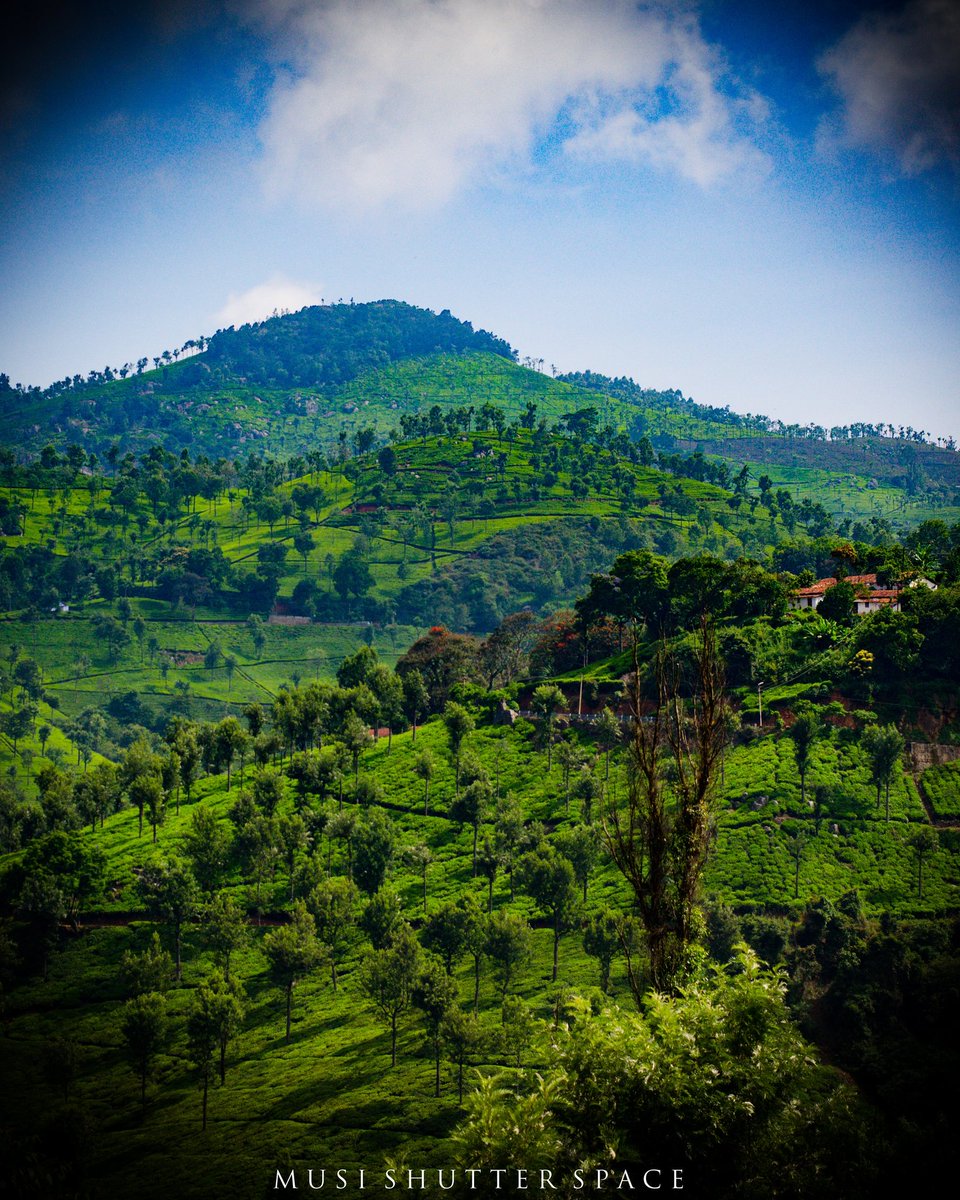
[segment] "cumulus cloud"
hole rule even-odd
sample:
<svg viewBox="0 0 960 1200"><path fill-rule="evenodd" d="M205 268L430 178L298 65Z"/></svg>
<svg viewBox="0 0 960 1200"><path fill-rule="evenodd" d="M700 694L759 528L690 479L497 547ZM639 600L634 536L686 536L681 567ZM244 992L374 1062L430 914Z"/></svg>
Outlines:
<svg viewBox="0 0 960 1200"><path fill-rule="evenodd" d="M761 160L745 128L761 114L755 98L736 92L690 14L676 4L640 8L633 0L273 0L236 0L244 17L267 35L281 65L261 131L266 182L275 197L292 196L329 205L431 207L444 203L469 184L533 170L535 157L559 148L588 161L617 159L673 171L704 186Z"/></svg>
<svg viewBox="0 0 960 1200"><path fill-rule="evenodd" d="M230 293L226 302L214 317L217 327L237 326L263 320L278 312L288 311L292 312L322 302L318 289L310 285L294 281L278 273L277 275L241 293Z"/></svg>
<svg viewBox="0 0 960 1200"><path fill-rule="evenodd" d="M865 16L819 60L818 68L840 96L841 109L823 121L819 133L821 147L862 146L894 161L904 175L913 176L945 163L960 172L960 2L956 0L915 0L899 12Z"/></svg>
<svg viewBox="0 0 960 1200"><path fill-rule="evenodd" d="M665 60L660 88L653 96L635 96L598 121L586 121L565 146L569 153L586 157L618 159L673 171L705 188L725 177L746 171L764 173L770 161L752 138L769 122L768 104L757 92L741 89L732 95L717 86L723 70L714 49L703 43L692 26L670 30L671 51Z"/></svg>

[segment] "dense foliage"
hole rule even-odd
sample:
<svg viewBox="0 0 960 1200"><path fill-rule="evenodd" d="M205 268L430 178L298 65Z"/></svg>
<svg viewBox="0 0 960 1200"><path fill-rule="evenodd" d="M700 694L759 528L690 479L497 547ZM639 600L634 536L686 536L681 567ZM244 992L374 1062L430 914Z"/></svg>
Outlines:
<svg viewBox="0 0 960 1200"><path fill-rule="evenodd" d="M369 368L400 359L447 352L482 351L513 359L517 356L508 343L453 317L447 309L438 315L395 300L364 304L317 306L236 329L222 330L209 339L203 364L215 379L242 377L260 384L321 388L342 384Z"/></svg>

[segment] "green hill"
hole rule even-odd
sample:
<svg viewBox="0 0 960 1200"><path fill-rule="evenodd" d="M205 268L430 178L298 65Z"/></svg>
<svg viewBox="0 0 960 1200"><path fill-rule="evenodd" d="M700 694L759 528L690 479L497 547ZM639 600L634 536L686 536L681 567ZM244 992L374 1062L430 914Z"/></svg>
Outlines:
<svg viewBox="0 0 960 1200"><path fill-rule="evenodd" d="M48 443L60 449L72 443L105 460L118 440L135 453L157 443L172 451L232 459L252 452L284 457L320 450L330 456L368 427L382 440L398 427L403 416L493 404L514 421L535 404L538 418L555 425L569 411L595 406L601 424L650 441L661 456L698 453L737 470L748 464L754 489L764 473L776 484L827 497L836 520L880 518L901 529L937 514L953 520L959 514L960 458L951 439L932 445L921 431L863 424L826 429L696 403L675 389L659 391L587 371L553 378L530 358L520 366L508 342L443 312L439 314L388 299L374 303L318 306L189 341L181 348L138 361L58 381L46 389L14 387L0 375L0 409L9 449L17 455L36 454Z"/></svg>

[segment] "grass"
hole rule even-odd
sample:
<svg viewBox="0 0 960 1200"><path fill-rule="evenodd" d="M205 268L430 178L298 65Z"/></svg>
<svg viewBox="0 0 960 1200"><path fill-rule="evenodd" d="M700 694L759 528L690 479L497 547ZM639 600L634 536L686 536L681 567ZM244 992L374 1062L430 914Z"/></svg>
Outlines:
<svg viewBox="0 0 960 1200"><path fill-rule="evenodd" d="M86 709L105 706L115 699L134 692L159 727L167 717L179 712L195 719L216 720L255 701L268 705L281 688L317 680L332 682L343 659L356 651L375 632L364 624L288 626L264 624L265 644L257 658L245 621L197 621L185 614L182 620L146 618L145 643L155 636L160 648L154 657L145 650L142 662L136 638L114 659L97 639L90 619L76 615L34 622L0 621L0 654L14 646L41 665L48 702L41 703L37 727L45 723L52 731L46 750L61 754L69 764L77 755L68 733L69 722ZM22 754L14 755L12 745L0 737L0 770L28 780L44 759L43 749L35 735L21 741L29 769ZM421 630L399 625L372 638L382 660L391 666ZM225 666L208 669L201 658L212 640L218 642L224 654L233 655L238 663L231 679ZM136 601L136 608L149 612L150 602ZM169 662L165 677L160 663Z"/></svg>
<svg viewBox="0 0 960 1200"><path fill-rule="evenodd" d="M952 839L944 839L932 862L924 863L924 894L918 898L915 857L907 842L910 830L927 821L914 779L902 771L891 787L890 821L885 820L885 805L878 809L866 761L857 744L839 739L816 743L806 781L807 803L802 803L792 744L788 737L769 734L748 745L737 747L728 756L720 793L722 806L714 857L707 873L710 888L733 903L793 904L796 861L789 855L793 837L802 829L809 839L801 862L799 901L818 895L834 899L849 888L858 888L868 908L875 911L928 912L954 906L959 899L956 852ZM818 831L811 802L817 788L822 788L823 801Z"/></svg>
<svg viewBox="0 0 960 1200"><path fill-rule="evenodd" d="M923 772L920 782L923 790L930 802L936 817L947 819L960 819L960 760L939 766L929 768Z"/></svg>

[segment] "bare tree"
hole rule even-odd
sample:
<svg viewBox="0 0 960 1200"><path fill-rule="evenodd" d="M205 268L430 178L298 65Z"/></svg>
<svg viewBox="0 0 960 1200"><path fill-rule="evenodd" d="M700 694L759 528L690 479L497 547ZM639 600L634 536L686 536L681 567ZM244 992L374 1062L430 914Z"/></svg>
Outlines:
<svg viewBox="0 0 960 1200"><path fill-rule="evenodd" d="M685 667L663 645L656 655L648 676L653 698L646 700L635 647L627 794L623 802L607 797L601 829L608 851L632 889L644 934L650 982L657 991L668 992L675 986L687 948L694 935L694 916L711 839L713 794L726 736L724 677L711 624L704 619L694 653ZM631 964L629 972L631 987L639 1005L644 983Z"/></svg>

